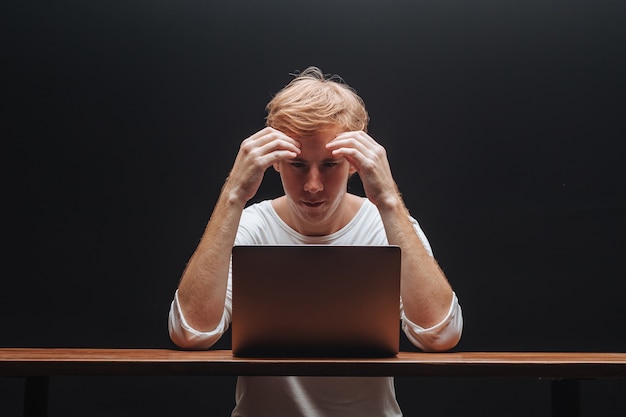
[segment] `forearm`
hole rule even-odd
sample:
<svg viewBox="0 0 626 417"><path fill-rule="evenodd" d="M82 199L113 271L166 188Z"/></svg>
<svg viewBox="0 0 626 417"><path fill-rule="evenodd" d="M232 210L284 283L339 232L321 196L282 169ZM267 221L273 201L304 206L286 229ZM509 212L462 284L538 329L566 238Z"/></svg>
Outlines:
<svg viewBox="0 0 626 417"><path fill-rule="evenodd" d="M380 203L379 208L389 243L400 246L402 253L401 282L401 293L405 315L413 322L425 328L438 324L447 315L453 296L453 292L443 272L436 261L426 249L417 234L402 200L398 194L397 198L387 200L384 205Z"/></svg>
<svg viewBox="0 0 626 417"><path fill-rule="evenodd" d="M230 174L223 188L210 220L199 244L184 272L178 290L178 298L187 323L198 331L210 331L218 324L223 314L226 295L231 254L241 216L246 203L255 195L261 183L265 170L276 162L285 158L295 158L300 152L300 144L293 139L278 131L269 127L261 130L243 141Z"/></svg>
<svg viewBox="0 0 626 417"><path fill-rule="evenodd" d="M222 191L200 242L183 273L178 290L178 298L185 317L190 326L199 331L208 331L213 329L219 322L223 314L227 287L231 252L234 243L241 214L245 205L245 201L239 198L234 197L235 194L227 182Z"/></svg>

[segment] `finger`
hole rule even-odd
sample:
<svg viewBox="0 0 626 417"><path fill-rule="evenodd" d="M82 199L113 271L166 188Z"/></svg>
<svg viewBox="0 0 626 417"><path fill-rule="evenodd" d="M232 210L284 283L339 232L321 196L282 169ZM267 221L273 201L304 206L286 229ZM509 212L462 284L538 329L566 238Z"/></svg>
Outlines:
<svg viewBox="0 0 626 417"><path fill-rule="evenodd" d="M282 160L287 160L296 158L299 155L294 152L285 150L279 150L269 153L265 154L259 157L256 161L257 164L265 169L270 167L274 164Z"/></svg>
<svg viewBox="0 0 626 417"><path fill-rule="evenodd" d="M300 153L300 149L302 146L300 142L285 134L277 130L273 129L270 133L260 138L263 143L270 143L275 141L281 145L287 147L295 152Z"/></svg>
<svg viewBox="0 0 626 417"><path fill-rule="evenodd" d="M270 127L266 127L256 132L247 138L246 140L256 140L262 137L264 137L274 132L276 130Z"/></svg>
<svg viewBox="0 0 626 417"><path fill-rule="evenodd" d="M370 158L366 156L363 152L354 148L344 148L336 149L332 151L333 156L345 158L348 162L351 165L357 169L357 171L361 171L365 166L371 166L375 165L374 161Z"/></svg>
<svg viewBox="0 0 626 417"><path fill-rule="evenodd" d="M334 156L341 156L345 158L361 173L368 171L383 169L388 166L388 163L385 149L377 143L373 146L351 138L339 140L335 146L342 146L331 151Z"/></svg>
<svg viewBox="0 0 626 417"><path fill-rule="evenodd" d="M369 159L374 161L377 157L375 150L371 149L359 141L352 138L347 139L343 139L338 141L328 148L333 155L347 157L361 161Z"/></svg>
<svg viewBox="0 0 626 417"><path fill-rule="evenodd" d="M281 139L277 139L266 142L262 139L248 141L248 142L242 145L241 152L241 167L246 170L250 169L255 170L265 170L273 164L284 159L292 159L297 157L301 153L300 149L292 144Z"/></svg>
<svg viewBox="0 0 626 417"><path fill-rule="evenodd" d="M277 136L272 134L265 138L260 138L258 142L258 149L261 154L267 154L272 152L283 151L289 151L289 153L293 153L295 157L301 153L301 146L299 142L297 142L290 138L283 135L279 135Z"/></svg>
<svg viewBox="0 0 626 417"><path fill-rule="evenodd" d="M375 154L378 153L381 146L365 133L361 132L354 132L357 134L343 134L330 141L326 146L331 151L347 148L352 148L360 150L363 153L371 157Z"/></svg>
<svg viewBox="0 0 626 417"><path fill-rule="evenodd" d="M262 143L266 143L275 140L282 140L292 144L298 148L302 145L296 140L280 131L270 127L266 127L247 138L246 141L253 141Z"/></svg>
<svg viewBox="0 0 626 417"><path fill-rule="evenodd" d="M350 138L354 139L368 146L372 145L375 146L380 146L370 135L363 131L352 131L350 132L345 132L341 133L334 138L329 144L334 144L335 142L339 142Z"/></svg>
<svg viewBox="0 0 626 417"><path fill-rule="evenodd" d="M286 150L298 154L301 152L301 144L293 139L273 129L271 131L267 131L263 134L256 134L243 141L241 145L242 153L256 157L278 150Z"/></svg>

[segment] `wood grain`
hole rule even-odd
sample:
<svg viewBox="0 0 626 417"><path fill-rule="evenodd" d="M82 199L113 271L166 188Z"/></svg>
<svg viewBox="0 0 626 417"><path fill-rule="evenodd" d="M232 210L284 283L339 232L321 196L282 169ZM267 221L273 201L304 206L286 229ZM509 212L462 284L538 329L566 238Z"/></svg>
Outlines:
<svg viewBox="0 0 626 417"><path fill-rule="evenodd" d="M268 358L254 359L233 357L231 350L187 351L163 349L100 349L78 348L1 348L0 353L0 376L106 375L213 375L217 376L238 375L379 376L434 377L511 377L566 378L626 378L626 354L603 352L463 352L441 353L401 352L394 358Z"/></svg>

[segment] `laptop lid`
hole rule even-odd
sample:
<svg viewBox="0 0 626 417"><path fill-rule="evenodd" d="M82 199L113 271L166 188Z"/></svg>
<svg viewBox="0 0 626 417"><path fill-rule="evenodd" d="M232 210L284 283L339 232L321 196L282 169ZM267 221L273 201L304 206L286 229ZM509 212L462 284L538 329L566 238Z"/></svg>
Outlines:
<svg viewBox="0 0 626 417"><path fill-rule="evenodd" d="M256 245L233 247L232 256L232 348L234 356L255 357L298 357L327 356L348 357L393 356L399 351L400 311L400 248L396 246L346 246L312 245L285 246Z"/></svg>

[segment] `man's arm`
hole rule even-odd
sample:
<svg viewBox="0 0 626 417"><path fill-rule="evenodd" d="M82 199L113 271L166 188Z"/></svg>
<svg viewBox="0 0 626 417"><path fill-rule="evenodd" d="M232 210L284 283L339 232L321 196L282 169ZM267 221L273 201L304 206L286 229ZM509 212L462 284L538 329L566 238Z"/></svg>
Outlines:
<svg viewBox="0 0 626 417"><path fill-rule="evenodd" d="M428 328L441 322L449 312L453 297L453 292L444 274L434 259L425 248L415 230L391 172L385 149L366 133L360 131L342 133L326 145L335 155L344 156L356 169L363 183L365 194L377 207L381 215L389 244L400 246L402 253L401 284L401 293L406 317L414 323L424 328Z"/></svg>
<svg viewBox="0 0 626 417"><path fill-rule="evenodd" d="M187 323L193 328L199 331L209 331L214 329L221 320L224 310L231 253L242 212L246 204L257 192L266 169L279 160L286 158L294 158L300 153L299 144L295 140L272 128L265 128L243 141L230 174L223 187L213 212L198 246L194 252L183 273L178 289L178 300Z"/></svg>
<svg viewBox="0 0 626 417"><path fill-rule="evenodd" d="M378 206L389 243L400 246L402 251L401 292L405 314L409 320L425 328L431 327L442 321L449 311L453 296L452 290L444 274L435 260L426 249L416 233L403 202L398 193L398 198L394 200L390 199L385 203Z"/></svg>

